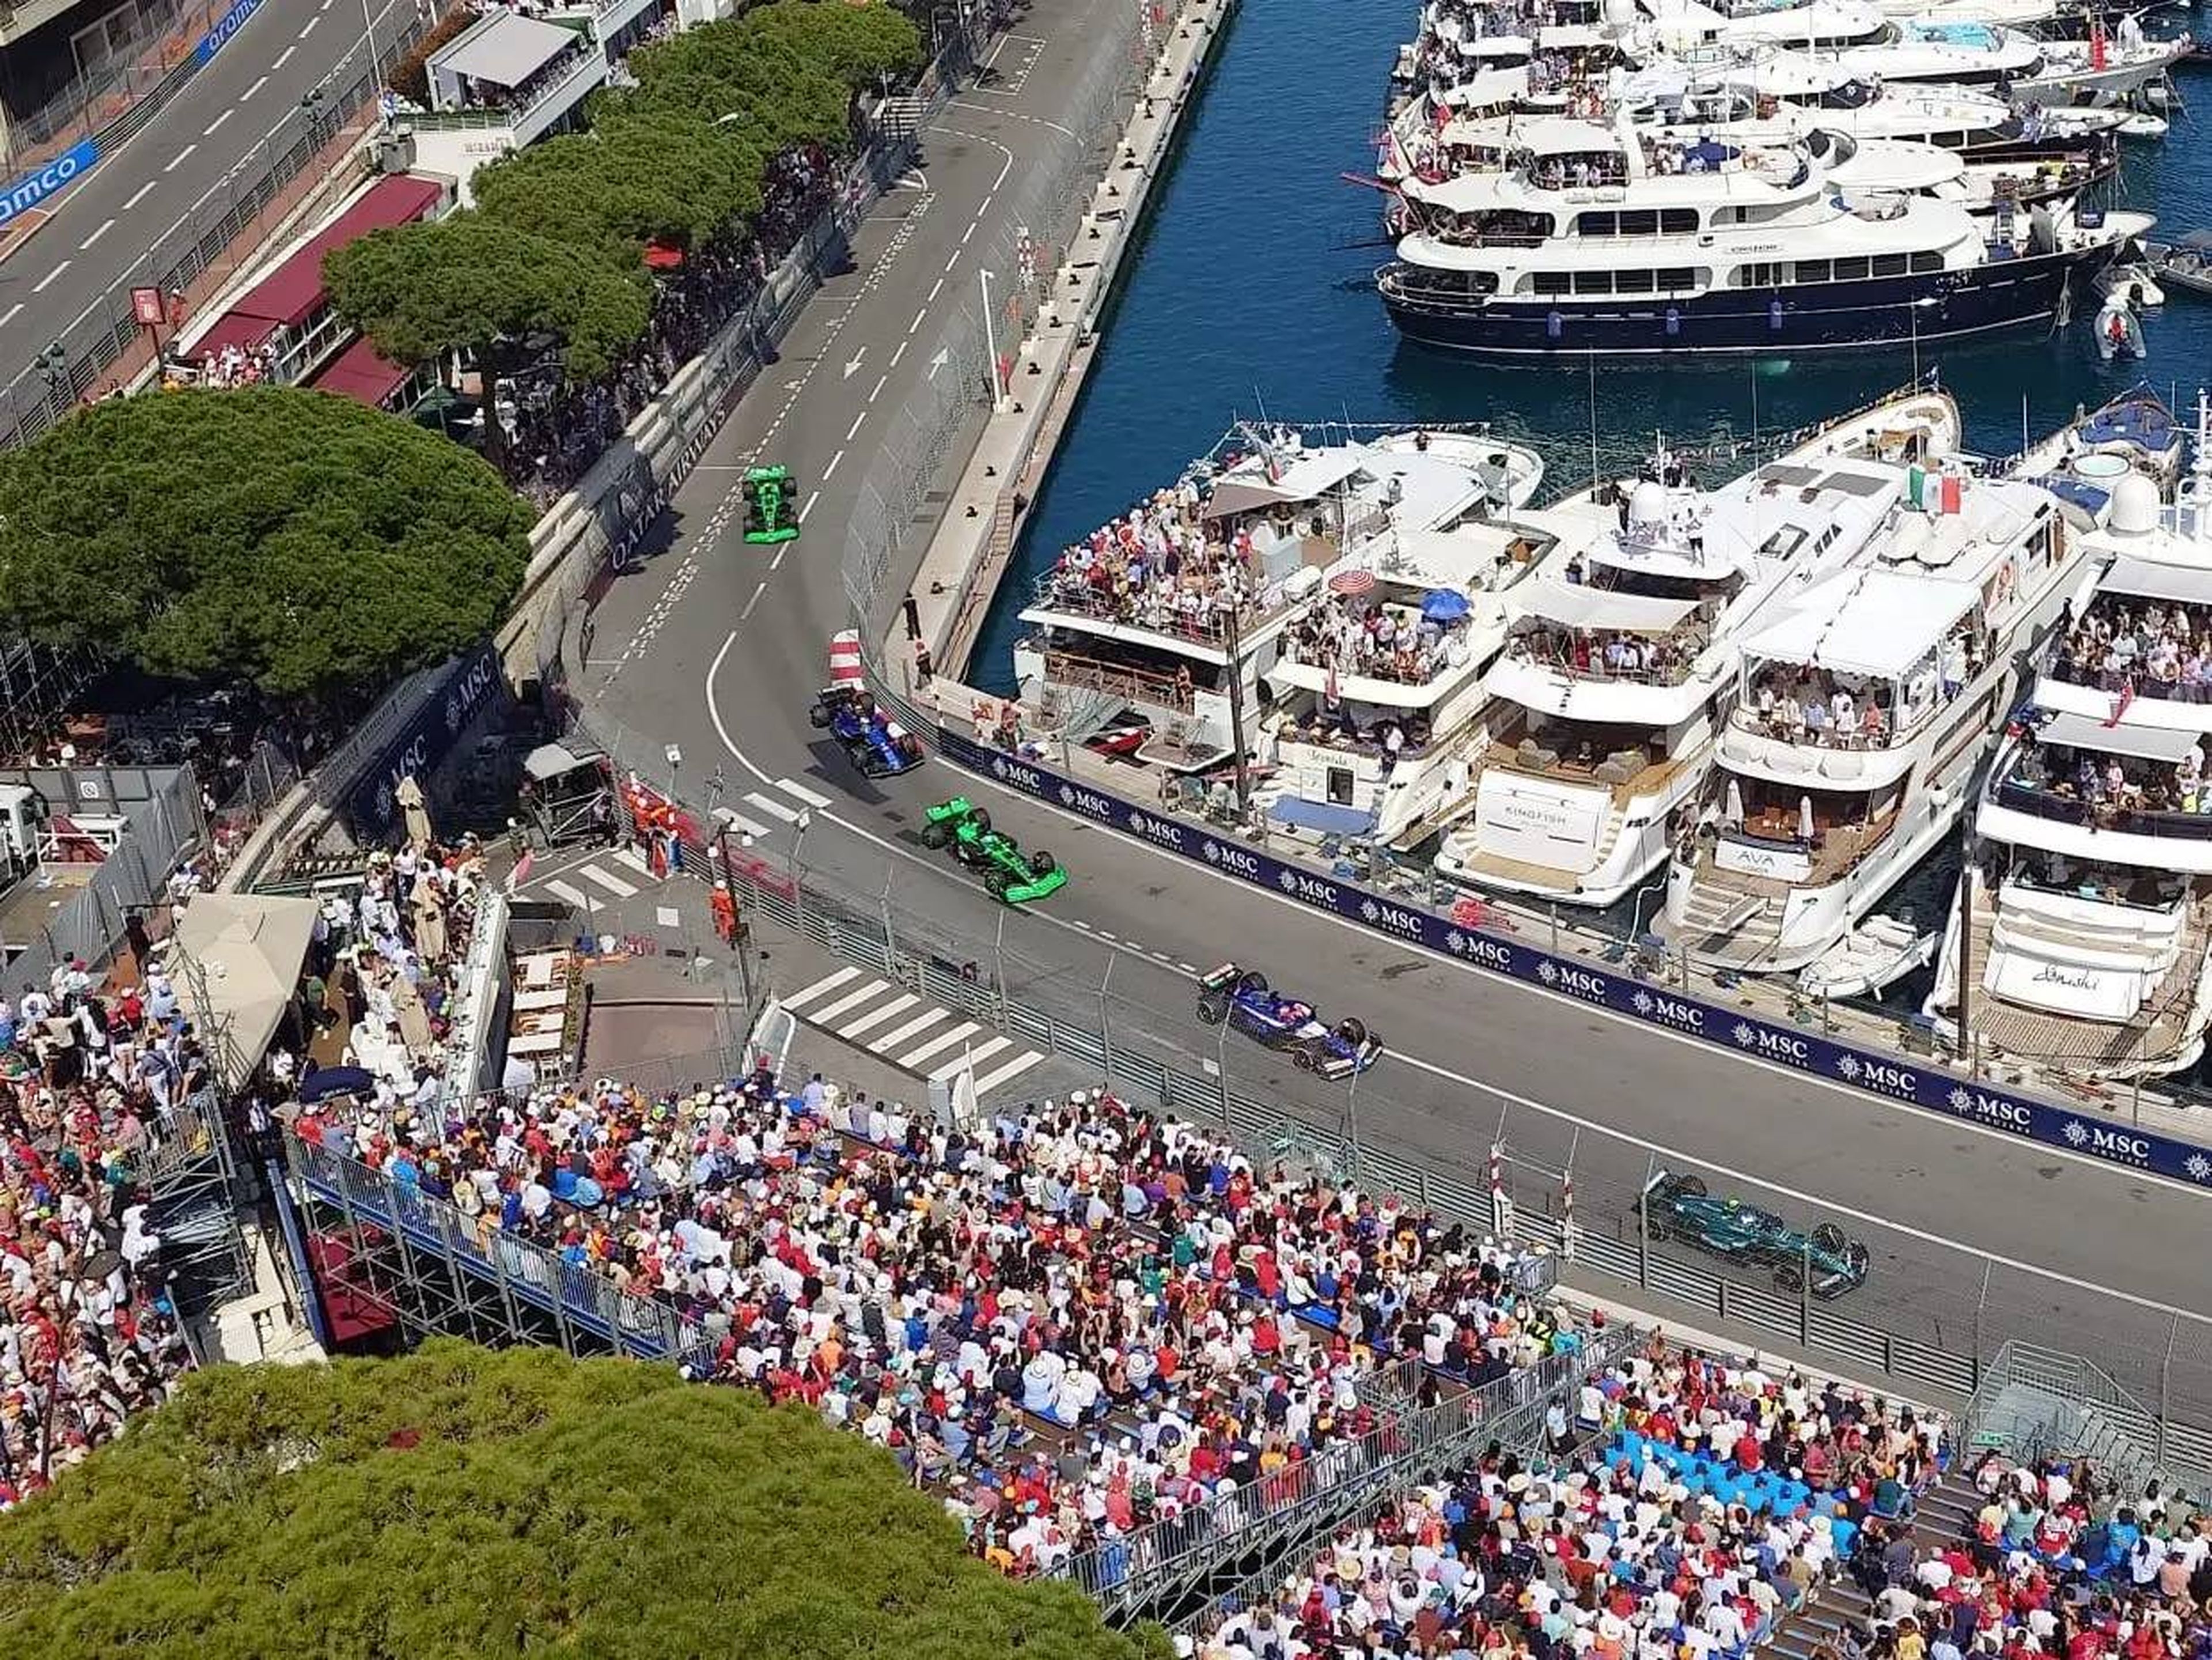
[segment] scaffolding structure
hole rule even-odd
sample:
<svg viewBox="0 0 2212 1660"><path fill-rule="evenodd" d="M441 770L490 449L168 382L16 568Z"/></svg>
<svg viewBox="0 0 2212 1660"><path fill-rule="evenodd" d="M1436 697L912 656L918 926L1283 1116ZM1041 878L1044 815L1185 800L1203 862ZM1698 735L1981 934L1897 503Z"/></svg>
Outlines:
<svg viewBox="0 0 2212 1660"><path fill-rule="evenodd" d="M217 1090L206 1085L161 1116L159 1136L141 1165L140 1178L149 1195L149 1222L162 1242L161 1264L169 1277L171 1296L181 1316L202 1314L252 1289L253 1269L250 1248L241 1225L237 1171Z"/></svg>

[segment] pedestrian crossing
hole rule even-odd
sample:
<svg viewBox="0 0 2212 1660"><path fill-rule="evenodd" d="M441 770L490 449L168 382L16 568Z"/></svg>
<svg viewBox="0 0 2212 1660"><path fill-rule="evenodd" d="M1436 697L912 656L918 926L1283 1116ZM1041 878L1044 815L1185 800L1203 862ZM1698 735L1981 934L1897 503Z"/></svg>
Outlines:
<svg viewBox="0 0 2212 1660"><path fill-rule="evenodd" d="M880 1056L902 1070L936 1081L950 1079L966 1067L973 1067L977 1098L1012 1083L1048 1058L1035 1049L1018 1049L1007 1037L987 1033L978 1021L961 1018L955 1011L934 1006L881 978L865 976L861 969L847 964L780 1001L798 1017Z"/></svg>
<svg viewBox="0 0 2212 1660"><path fill-rule="evenodd" d="M745 792L738 800L724 804L717 809L717 817L727 823L732 830L763 838L782 833L771 826L795 827L801 814L810 810L826 810L834 805L832 798L796 779L785 776L759 789Z"/></svg>
<svg viewBox="0 0 2212 1660"><path fill-rule="evenodd" d="M584 864L565 871L558 877L544 879L529 885L580 912L635 898L644 887L658 883L644 854L631 846L605 849Z"/></svg>

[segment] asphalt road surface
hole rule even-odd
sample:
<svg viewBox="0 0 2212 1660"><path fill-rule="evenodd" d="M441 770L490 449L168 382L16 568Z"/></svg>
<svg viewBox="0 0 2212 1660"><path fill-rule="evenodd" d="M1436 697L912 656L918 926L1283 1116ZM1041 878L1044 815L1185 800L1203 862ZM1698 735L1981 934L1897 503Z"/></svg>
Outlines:
<svg viewBox="0 0 2212 1660"><path fill-rule="evenodd" d="M1001 90L967 94L926 137L927 189L893 192L856 240L856 270L828 285L672 507L667 547L603 601L578 689L627 727L680 748L688 800L718 763L728 780L720 800L756 828L759 850L860 896L890 891L902 932L988 964L1003 918L1006 977L1018 995L1096 1025L1103 1010L1117 1043L1227 1070L1238 1087L1332 1127L1356 1115L1362 1140L1473 1177L1504 1123L1518 1203L1557 1205L1553 1171L1572 1158L1580 1225L1633 1239L1636 1194L1651 1165L1705 1161L1798 1225L1834 1219L1874 1250L1873 1276L1835 1311L1963 1355L2015 1337L2096 1357L2149 1405L2212 1423L2212 1197L2040 1148L1651 1031L1572 1000L1406 949L937 764L879 786L862 781L805 719L831 632L847 623L841 566L854 504L843 488L876 453L872 431L929 370L903 343L935 338L934 282L957 266L964 234L992 231L1004 170L1030 165L1117 0L1045 0L1000 47ZM1361 1015L1391 1051L1352 1095L1194 1020L1189 971L1232 957L1318 1002L1324 1016ZM921 806L959 789L980 800L1025 847L1048 847L1075 874L1062 893L1029 911L1002 912L962 870L915 841ZM806 487L803 538L783 550L744 545L726 508L743 464L753 458L789 464Z"/></svg>
<svg viewBox="0 0 2212 1660"><path fill-rule="evenodd" d="M52 218L0 265L0 378L12 397L33 402L46 394L31 362L50 341L68 338L76 323L118 282L151 283L180 254L190 223L211 224L227 208L226 191L247 186L315 120L326 136L331 115L303 106L302 100L325 82L339 88L358 77L367 63L362 0L268 0L142 131L56 200ZM381 55L416 15L415 0L367 0Z"/></svg>

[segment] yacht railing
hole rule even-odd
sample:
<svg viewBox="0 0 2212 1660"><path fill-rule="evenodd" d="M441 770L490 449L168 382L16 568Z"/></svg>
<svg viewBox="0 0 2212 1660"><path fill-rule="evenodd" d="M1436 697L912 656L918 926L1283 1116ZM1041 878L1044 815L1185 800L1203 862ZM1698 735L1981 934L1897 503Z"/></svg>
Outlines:
<svg viewBox="0 0 2212 1660"><path fill-rule="evenodd" d="M2049 821L2079 825L2100 830L2185 840L2212 840L2212 813L2133 808L2117 803L2094 803L2012 780L1996 781L1988 796L1996 806Z"/></svg>
<svg viewBox="0 0 2212 1660"><path fill-rule="evenodd" d="M1082 582L1054 583L1048 576L1036 589L1033 603L1037 609L1069 616L1088 617L1177 638L1225 648L1233 631L1260 627L1291 609L1292 602L1273 591L1237 606L1234 620L1230 611L1208 596L1204 609L1188 613L1175 608L1164 594L1135 596L1097 589Z"/></svg>
<svg viewBox="0 0 2212 1660"><path fill-rule="evenodd" d="M1691 679L1711 637L1702 622L1687 625L1653 642L1664 648L1664 661L1632 666L1605 662L1606 642L1591 636L1540 629L1523 631L1507 644L1507 655L1531 662L1571 679L1675 687ZM1578 638L1586 648L1578 659L1572 645Z"/></svg>
<svg viewBox="0 0 2212 1660"><path fill-rule="evenodd" d="M1188 714L1194 711L1194 687L1171 676L1104 662L1065 651L1049 650L1045 653L1045 674L1048 683L1085 689L1133 702L1146 703Z"/></svg>

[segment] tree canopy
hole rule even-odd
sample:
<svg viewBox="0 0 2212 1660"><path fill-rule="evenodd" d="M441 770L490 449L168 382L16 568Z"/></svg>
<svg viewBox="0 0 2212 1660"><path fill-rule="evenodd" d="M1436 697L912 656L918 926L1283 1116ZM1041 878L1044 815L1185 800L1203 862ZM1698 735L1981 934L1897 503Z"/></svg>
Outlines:
<svg viewBox="0 0 2212 1660"><path fill-rule="evenodd" d="M1159 1660L1168 1647L1157 1629L1133 1638L1104 1630L1095 1607L1069 1584L1012 1583L963 1551L957 1527L931 1497L906 1485L890 1456L797 1408L773 1408L741 1392L681 1383L672 1369L526 1348L496 1353L443 1340L400 1360L217 1369L190 1378L176 1399L0 1523L0 1628L12 1653L292 1659L300 1655L404 1657L538 1654L602 1657L774 1655L780 1660Z"/></svg>
<svg viewBox="0 0 2212 1660"><path fill-rule="evenodd" d="M650 318L643 244L653 240L687 248L743 234L764 202L768 165L778 153L805 143L840 149L851 137L852 100L859 88L921 63L921 40L911 21L882 0L778 0L735 18L707 23L638 49L630 58L638 86L599 95L588 132L556 138L485 167L476 182L477 206L438 221L383 230L327 256L325 272L338 314L397 361L416 362L449 349L482 351L504 335L542 331L561 341L563 372L572 380L594 379L644 332Z"/></svg>
<svg viewBox="0 0 2212 1660"><path fill-rule="evenodd" d="M151 673L206 681L249 681L280 696L379 690L395 676L474 643L497 626L527 564L531 514L484 462L439 435L333 394L257 386L222 392L179 392L96 403L0 459L0 618L38 641L120 653Z"/></svg>

